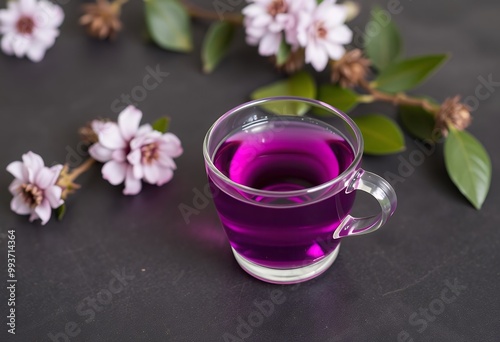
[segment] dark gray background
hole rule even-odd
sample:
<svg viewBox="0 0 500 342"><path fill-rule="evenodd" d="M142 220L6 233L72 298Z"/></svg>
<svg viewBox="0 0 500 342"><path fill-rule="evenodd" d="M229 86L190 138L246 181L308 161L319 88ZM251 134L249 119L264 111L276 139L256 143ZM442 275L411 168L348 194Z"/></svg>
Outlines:
<svg viewBox="0 0 500 342"><path fill-rule="evenodd" d="M39 65L0 54L1 168L31 149L42 155L47 163L63 162L70 151L78 150L77 128L95 117L117 117L110 109L112 101L141 83L148 65L171 73L140 105L146 122L165 114L172 117L171 130L181 138L185 151L172 182L161 188L146 185L140 196L122 197L122 188L108 185L97 166L79 180L84 187L68 201L68 211L63 223L52 220L44 228L10 212L7 187L13 177L2 171L0 187L1 232L15 228L17 248L17 333L14 338L6 333L6 260L6 236L1 236L0 259L2 284L0 292L0 340L49 341L48 334L63 332L68 322L76 322L81 332L70 341L223 341L224 333L237 334L238 316L246 320L255 309L253 302L268 299L273 288L282 291L286 299L244 341L395 341L403 329L416 341L498 341L500 333L500 233L500 183L494 178L488 198L482 210L477 212L461 195L446 175L441 146L405 182L396 185L400 205L393 219L378 233L344 240L338 260L325 274L296 288L272 285L255 280L242 271L234 260L212 204L186 225L177 207L182 203L192 206L193 189L203 189L206 181L201 150L203 136L213 121L228 109L247 100L249 92L280 77L270 64L244 43L241 31L226 61L209 77L200 72L199 47L207 26L201 22L194 25L195 52L185 55L164 51L143 41L144 24L142 2L134 1L124 7L125 30L113 44L89 39L77 25L80 3L71 0L63 6L66 16L59 39ZM402 1L403 12L393 18L404 34L406 55L453 52L453 60L414 93L427 93L440 100L455 94L474 95L480 75L500 81L499 52L500 6L497 1ZM494 176L499 175L499 98L496 93L479 104L470 131L484 143L492 158ZM134 277L89 324L75 310L84 299L106 289L113 276L111 271L123 269ZM467 287L421 334L409 322L410 316L439 297L447 281L456 281ZM363 167L377 173L398 172L398 155L378 158L365 157ZM378 111L395 114L391 106L360 106L354 114ZM363 1L364 10L353 26L364 27L371 2ZM407 136L408 150L400 155L406 159L417 145ZM356 211L361 213L372 209L372 202L362 201Z"/></svg>

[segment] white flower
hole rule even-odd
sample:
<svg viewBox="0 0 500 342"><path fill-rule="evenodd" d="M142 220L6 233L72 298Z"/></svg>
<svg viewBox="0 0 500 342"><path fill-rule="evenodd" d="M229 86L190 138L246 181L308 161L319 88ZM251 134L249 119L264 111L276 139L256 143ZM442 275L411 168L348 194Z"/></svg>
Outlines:
<svg viewBox="0 0 500 342"><path fill-rule="evenodd" d="M140 192L142 188L141 180L160 186L168 182L172 177L176 166L172 158L180 156L183 152L179 139L172 133L163 134L153 130L149 124L139 125L142 118L142 112L133 106L128 106L118 115L118 123L112 122L103 122L93 121L92 126L98 136L99 142L92 145L89 149L90 156L98 161L105 163L102 169L103 178L107 180L114 186L125 182L124 195L134 195Z"/></svg>
<svg viewBox="0 0 500 342"><path fill-rule="evenodd" d="M54 43L56 38L59 34L58 28L61 24L64 18L64 14L61 7L45 0L19 0L8 2L7 9L0 10L0 32L3 36L1 42L1 48L3 52L9 55L14 55L20 58L26 55L32 62L38 62L42 60L47 49L51 47Z"/></svg>
<svg viewBox="0 0 500 342"><path fill-rule="evenodd" d="M250 4L244 8L242 12L245 16L244 23L246 29L247 41L250 45L259 45L259 54L263 56L268 56L275 55L278 51L284 34L286 42L296 48L298 43L297 36L297 29L299 21L308 19L300 19L303 17L308 17L315 7L315 0L249 0Z"/></svg>
<svg viewBox="0 0 500 342"><path fill-rule="evenodd" d="M61 198L62 192L62 188L56 185L59 176L63 167L62 165L56 165L49 168L45 166L42 158L38 155L30 151L22 156L23 161L17 161L10 163L7 167L7 171L11 173L16 179L9 185L9 190L14 197L11 202L11 209L16 213L22 215L31 214L30 221L37 219L41 219L43 226L47 223L51 216L52 209L60 207L64 202Z"/></svg>
<svg viewBox="0 0 500 342"><path fill-rule="evenodd" d="M352 41L352 32L344 23L347 17L347 10L345 6L335 4L335 0L324 0L314 11L310 18L304 17L299 24L298 33L298 39L301 46L305 47L305 57L306 63L311 63L314 68L318 71L324 70L327 65L329 59L339 60L345 53L345 48L342 46Z"/></svg>

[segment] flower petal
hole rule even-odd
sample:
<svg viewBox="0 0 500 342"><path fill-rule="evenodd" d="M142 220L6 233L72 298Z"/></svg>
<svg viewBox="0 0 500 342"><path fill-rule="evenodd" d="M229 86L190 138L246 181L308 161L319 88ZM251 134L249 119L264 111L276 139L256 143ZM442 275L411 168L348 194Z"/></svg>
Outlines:
<svg viewBox="0 0 500 342"><path fill-rule="evenodd" d="M31 15L37 11L37 4L35 0L22 0L20 1L19 2L19 9L21 13L27 15Z"/></svg>
<svg viewBox="0 0 500 342"><path fill-rule="evenodd" d="M330 27L337 26L345 22L347 17L347 8L342 5L335 5L328 1L323 1L316 9L314 14L315 20L323 22Z"/></svg>
<svg viewBox="0 0 500 342"><path fill-rule="evenodd" d="M47 15L47 19L44 23L44 27L59 27L62 23L64 19L64 13L61 7L48 1L40 0L38 3L39 13L43 13Z"/></svg>
<svg viewBox="0 0 500 342"><path fill-rule="evenodd" d="M29 152L23 155L22 158L24 163L27 168L37 172L43 167L44 167L44 162L42 158L38 154L34 153L30 150Z"/></svg>
<svg viewBox="0 0 500 342"><path fill-rule="evenodd" d="M141 153L140 149L136 149L134 150L128 154L127 159L128 162L133 165L140 164L141 162L142 153Z"/></svg>
<svg viewBox="0 0 500 342"><path fill-rule="evenodd" d="M35 210L36 213L41 220L41 224L44 225L48 222L51 216L52 210L48 200L44 199L41 204L36 207Z"/></svg>
<svg viewBox="0 0 500 342"><path fill-rule="evenodd" d="M152 184L156 184L160 178L160 174L158 166L154 164L145 164L147 165L143 165L144 177L144 178L148 183Z"/></svg>
<svg viewBox="0 0 500 342"><path fill-rule="evenodd" d="M110 160L111 160L113 150L109 149L105 147L99 143L94 143L89 149L89 153L92 158L100 162L104 163Z"/></svg>
<svg viewBox="0 0 500 342"><path fill-rule="evenodd" d="M158 159L157 161L162 167L167 168L176 169L176 165L172 158L166 155L162 154L160 154Z"/></svg>
<svg viewBox="0 0 500 342"><path fill-rule="evenodd" d="M32 222L35 220L39 219L39 218L38 214L34 211L32 211L30 216L29 221Z"/></svg>
<svg viewBox="0 0 500 342"><path fill-rule="evenodd" d="M279 49L279 47L281 43L281 34L279 33L269 33L264 36L260 42L259 47L259 54L263 56L270 56L276 54Z"/></svg>
<svg viewBox="0 0 500 342"><path fill-rule="evenodd" d="M317 42L313 40L307 45L306 50L306 62L311 63L315 70L319 72L323 70L326 66L328 62L328 57L327 52L320 47Z"/></svg>
<svg viewBox="0 0 500 342"><path fill-rule="evenodd" d="M28 214L32 211L30 207L26 202L23 196L20 192L19 194L15 195L13 199L11 201L11 210L20 215L24 215Z"/></svg>
<svg viewBox="0 0 500 342"><path fill-rule="evenodd" d="M272 22L273 19L274 18L266 13L265 14L254 17L256 18L252 21L252 25L254 26L261 27L268 25Z"/></svg>
<svg viewBox="0 0 500 342"><path fill-rule="evenodd" d="M102 174L103 178L109 181L113 185L118 185L124 181L127 168L127 165L124 163L120 163L116 161L111 160L104 165L102 169Z"/></svg>
<svg viewBox="0 0 500 342"><path fill-rule="evenodd" d="M9 186L9 190L12 195L14 196L16 195L20 192L20 188L23 183L24 182L18 179L14 179Z"/></svg>
<svg viewBox="0 0 500 342"><path fill-rule="evenodd" d="M49 202L50 206L55 209L62 205L64 202L61 198L62 192L62 188L54 185L46 189L44 193L45 197Z"/></svg>
<svg viewBox="0 0 500 342"><path fill-rule="evenodd" d="M142 179L144 177L144 173L142 164L138 163L140 164L137 164L133 165L133 171L134 177L138 179Z"/></svg>
<svg viewBox="0 0 500 342"><path fill-rule="evenodd" d="M169 157L176 158L182 155L183 151L180 140L179 141L178 137L171 133L165 133L161 138L160 144L159 145L159 149L162 153L166 153Z"/></svg>
<svg viewBox="0 0 500 342"><path fill-rule="evenodd" d="M138 130L140 122L142 118L142 112L135 107L130 105L119 114L118 119L118 125L120 129L122 135L124 139L128 141L128 140L132 139Z"/></svg>
<svg viewBox="0 0 500 342"><path fill-rule="evenodd" d="M152 126L149 124L144 124L142 125L141 125L136 133L136 137L144 135L152 131L153 131Z"/></svg>
<svg viewBox="0 0 500 342"><path fill-rule="evenodd" d="M264 7L257 4L251 4L242 9L242 13L246 16L255 17L263 15L267 15L267 13Z"/></svg>
<svg viewBox="0 0 500 342"><path fill-rule="evenodd" d="M353 33L346 25L342 25L328 31L328 34L326 38L329 42L336 44L348 44L352 41Z"/></svg>
<svg viewBox="0 0 500 342"><path fill-rule="evenodd" d="M11 26L15 25L18 19L17 11L13 10L0 10L0 22L1 26Z"/></svg>
<svg viewBox="0 0 500 342"><path fill-rule="evenodd" d="M18 57L23 57L26 53L30 46L30 39L23 35L21 35L17 34L12 42L12 47L13 51L17 58Z"/></svg>
<svg viewBox="0 0 500 342"><path fill-rule="evenodd" d="M46 49L47 47L39 43L32 43L28 48L26 54L27 56L31 61L36 63L41 61L45 55Z"/></svg>
<svg viewBox="0 0 500 342"><path fill-rule="evenodd" d="M106 123L106 121L98 120L93 120L90 125L95 134L99 134L104 127L105 127Z"/></svg>
<svg viewBox="0 0 500 342"><path fill-rule="evenodd" d="M24 164L27 169L28 173L28 178L30 183L35 183L35 177L40 169L44 167L44 163L42 158L38 155L30 151L29 152L23 155L22 157Z"/></svg>
<svg viewBox="0 0 500 342"><path fill-rule="evenodd" d="M102 129L98 135L100 143L105 147L112 150L126 147L126 142L122 136L119 128L116 123L108 122Z"/></svg>
<svg viewBox="0 0 500 342"><path fill-rule="evenodd" d="M35 185L42 189L45 189L52 185L51 183L54 178L54 174L47 167L43 167L43 168L39 170L35 177Z"/></svg>
<svg viewBox="0 0 500 342"><path fill-rule="evenodd" d="M125 150L123 149L117 149L119 150L114 150L112 153L112 159L118 162L125 162L126 160Z"/></svg>
<svg viewBox="0 0 500 342"><path fill-rule="evenodd" d="M56 183L57 181L63 168L63 165L62 165L58 164L60 165L55 165L50 168L50 170L52 173L53 177L51 181L51 185L57 184Z"/></svg>
<svg viewBox="0 0 500 342"><path fill-rule="evenodd" d="M12 33L8 32L10 33L6 33L2 38L1 43L1 48L4 53L8 55L13 55L14 53L13 46L16 35Z"/></svg>
<svg viewBox="0 0 500 342"><path fill-rule="evenodd" d="M173 170L169 168L164 168L160 169L160 174L158 180L156 184L159 186L161 186L165 184L170 181L173 177Z"/></svg>
<svg viewBox="0 0 500 342"><path fill-rule="evenodd" d="M11 163L7 166L6 170L10 173L17 179L22 180L20 181L27 182L28 180L28 171L24 164L20 161L16 161Z"/></svg>
<svg viewBox="0 0 500 342"><path fill-rule="evenodd" d="M326 43L325 42L324 46L330 59L337 60L339 60L345 53L345 49L342 45Z"/></svg>
<svg viewBox="0 0 500 342"><path fill-rule="evenodd" d="M33 36L34 40L35 41L39 44L45 49L46 49L54 45L56 39L59 35L59 30L55 28L41 28L33 32Z"/></svg>
<svg viewBox="0 0 500 342"><path fill-rule="evenodd" d="M125 181L125 187L123 191L124 196L125 195L134 195L138 194L141 190L142 188L142 184L141 180L135 177L134 174L133 169L130 165L128 169L127 168L127 173Z"/></svg>

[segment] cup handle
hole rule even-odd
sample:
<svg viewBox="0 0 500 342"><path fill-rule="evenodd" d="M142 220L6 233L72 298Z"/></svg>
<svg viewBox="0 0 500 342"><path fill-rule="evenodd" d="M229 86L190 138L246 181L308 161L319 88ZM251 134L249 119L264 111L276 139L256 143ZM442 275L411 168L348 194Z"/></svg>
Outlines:
<svg viewBox="0 0 500 342"><path fill-rule="evenodd" d="M397 206L397 197L395 192L391 185L383 178L373 173L359 169L346 189L346 194L356 190L361 190L368 193L377 199L381 207L381 212L373 216L361 218L357 218L347 215L335 231L333 235L334 239L365 234L375 231L385 224L388 219L394 212Z"/></svg>

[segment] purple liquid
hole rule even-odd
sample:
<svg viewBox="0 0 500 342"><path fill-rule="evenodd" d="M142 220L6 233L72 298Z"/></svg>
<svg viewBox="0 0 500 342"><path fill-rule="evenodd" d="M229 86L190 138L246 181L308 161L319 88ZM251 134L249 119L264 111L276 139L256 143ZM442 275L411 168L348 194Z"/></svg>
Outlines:
<svg viewBox="0 0 500 342"><path fill-rule="evenodd" d="M250 204L230 196L223 191L219 191L214 199L220 218L232 247L241 255L247 259L263 266L279 268L303 267L317 261L332 252L338 245L339 241L332 238L333 231L350 211L354 200L354 192L348 195L343 191L313 204L299 205L308 199L300 196L286 199L259 197L241 193L252 202L259 201L261 205ZM272 121L260 124L244 131L240 131L230 136L217 150L214 157L214 163L217 168L233 181L255 189L274 191L290 191L313 187L330 181L347 169L354 159L353 149L342 136L317 125L298 120L287 123L285 128L277 129ZM285 208L265 207L266 203L298 204L298 206Z"/></svg>

